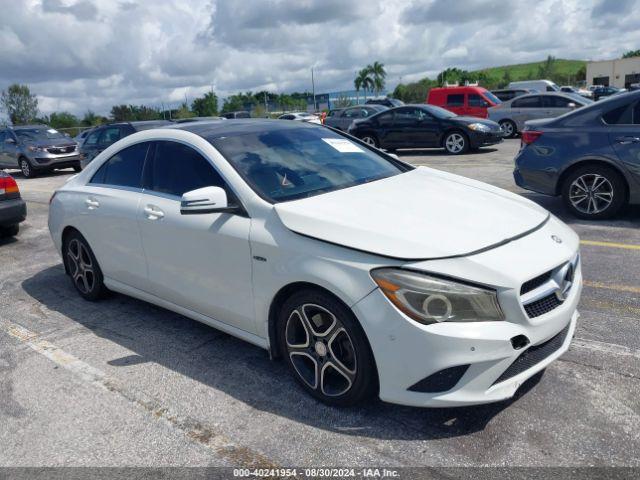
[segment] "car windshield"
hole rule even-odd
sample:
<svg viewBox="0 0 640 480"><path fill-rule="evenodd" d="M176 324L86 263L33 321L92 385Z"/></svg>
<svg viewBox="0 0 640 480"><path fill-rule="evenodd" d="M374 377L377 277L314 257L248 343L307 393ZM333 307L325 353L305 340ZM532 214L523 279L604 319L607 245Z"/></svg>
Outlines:
<svg viewBox="0 0 640 480"><path fill-rule="evenodd" d="M256 192L271 203L276 203L314 196L319 194L346 188L397 175L405 171L401 166L348 139L322 127L312 128L286 128L255 132L237 134L209 139L210 143L222 154Z"/></svg>
<svg viewBox="0 0 640 480"><path fill-rule="evenodd" d="M63 134L56 130L45 126L40 128L30 128L18 129L14 130L15 134L20 140L30 142L35 141L58 140L67 138Z"/></svg>
<svg viewBox="0 0 640 480"><path fill-rule="evenodd" d="M496 96L492 93L488 91L484 92L483 95L493 103L495 104L499 104L503 102Z"/></svg>
<svg viewBox="0 0 640 480"><path fill-rule="evenodd" d="M434 116L437 118L442 119L450 118L458 116L458 115L450 111L440 107L432 105L425 105L422 107L427 110Z"/></svg>

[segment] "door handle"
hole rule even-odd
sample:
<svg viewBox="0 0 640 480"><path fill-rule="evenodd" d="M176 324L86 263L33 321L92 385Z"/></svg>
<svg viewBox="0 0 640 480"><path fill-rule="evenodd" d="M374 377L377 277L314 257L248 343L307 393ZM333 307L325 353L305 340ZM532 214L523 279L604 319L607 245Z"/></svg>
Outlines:
<svg viewBox="0 0 640 480"><path fill-rule="evenodd" d="M147 205L143 210L147 218L151 220L155 220L162 219L164 216L164 212L158 208L152 205Z"/></svg>
<svg viewBox="0 0 640 480"><path fill-rule="evenodd" d="M100 205L100 203L93 197L89 197L85 200L85 204L89 210L92 210L97 209Z"/></svg>
<svg viewBox="0 0 640 480"><path fill-rule="evenodd" d="M626 145L634 143L640 143L640 137L622 136L624 137L618 137L614 140L619 144Z"/></svg>

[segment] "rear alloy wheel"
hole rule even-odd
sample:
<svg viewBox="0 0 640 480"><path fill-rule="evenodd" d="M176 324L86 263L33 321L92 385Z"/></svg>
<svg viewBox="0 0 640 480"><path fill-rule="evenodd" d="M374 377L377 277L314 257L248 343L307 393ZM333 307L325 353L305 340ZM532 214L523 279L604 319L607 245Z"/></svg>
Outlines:
<svg viewBox="0 0 640 480"><path fill-rule="evenodd" d="M364 135L361 139L363 142L369 145L377 148L379 145L376 137L372 135Z"/></svg>
<svg viewBox="0 0 640 480"><path fill-rule="evenodd" d="M98 300L104 296L107 290L103 282L103 275L96 259L85 239L78 233L72 233L69 238L65 241L64 250L64 259L67 271L71 278L75 288L84 299L92 301Z"/></svg>
<svg viewBox="0 0 640 480"><path fill-rule="evenodd" d="M499 122L499 124L504 133L504 137L507 138L514 138L517 134L517 128L514 122L510 120L503 120Z"/></svg>
<svg viewBox="0 0 640 480"><path fill-rule="evenodd" d="M312 395L327 404L339 406L346 406L356 404L372 394L376 381L375 369L372 355L364 334L350 311L338 301L329 295L309 289L294 295L286 302L281 311L278 324L279 336L282 352L296 380Z"/></svg>
<svg viewBox="0 0 640 480"><path fill-rule="evenodd" d="M614 216L626 202L626 186L620 174L607 166L599 165L593 165L580 168L570 174L563 184L562 193L565 204L577 217L585 219L605 219Z"/></svg>
<svg viewBox="0 0 640 480"><path fill-rule="evenodd" d="M20 161L20 168L24 177L27 178L31 178L35 176L35 172L29 161L25 158L21 158Z"/></svg>
<svg viewBox="0 0 640 480"><path fill-rule="evenodd" d="M456 155L464 153L468 151L469 147L469 143L467 137L463 133L459 132L451 132L445 137L444 144L445 149L448 153Z"/></svg>

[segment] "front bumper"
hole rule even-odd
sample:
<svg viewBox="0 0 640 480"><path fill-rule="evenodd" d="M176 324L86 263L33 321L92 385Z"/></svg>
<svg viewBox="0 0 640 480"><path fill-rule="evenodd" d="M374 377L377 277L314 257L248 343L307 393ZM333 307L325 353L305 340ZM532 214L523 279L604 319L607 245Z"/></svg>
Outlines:
<svg viewBox="0 0 640 480"><path fill-rule="evenodd" d="M6 200L0 201L0 226L8 226L17 224L23 222L26 218L26 205L23 199L19 199Z"/></svg>
<svg viewBox="0 0 640 480"><path fill-rule="evenodd" d="M34 169L49 169L56 168L58 169L76 167L80 166L80 154L75 154L73 155L55 156L51 155L47 156L35 156L32 160L32 164Z"/></svg>
<svg viewBox="0 0 640 480"><path fill-rule="evenodd" d="M527 281L574 258L578 250L577 236L559 228L560 223L553 218L546 227L521 239L487 252L460 259L427 261L409 266L415 269L437 272L449 267L452 275L458 272L469 273L475 266L490 273L479 281L488 285L495 285L506 320L489 322L443 323L423 325L405 316L377 289L351 307L363 327L372 348L379 376L380 398L388 402L421 407L445 407L481 404L500 401L512 397L523 383L563 354L569 347L579 315L577 310L582 288L581 265L577 264L573 284L565 300L558 306L535 318L529 318L521 302L520 286ZM443 372L455 377L446 388L416 390L415 386ZM554 247L550 234L560 234L565 240ZM512 340L526 336L527 346L517 345ZM503 281L505 274L512 278Z"/></svg>
<svg viewBox="0 0 640 480"><path fill-rule="evenodd" d="M503 136L502 132L474 132L469 135L470 144L471 148L477 148L483 146L494 145L503 142Z"/></svg>

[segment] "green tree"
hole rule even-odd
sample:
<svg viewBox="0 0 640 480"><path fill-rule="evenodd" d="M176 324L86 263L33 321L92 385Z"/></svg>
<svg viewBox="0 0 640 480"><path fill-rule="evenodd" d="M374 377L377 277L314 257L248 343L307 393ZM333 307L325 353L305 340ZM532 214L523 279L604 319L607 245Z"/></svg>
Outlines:
<svg viewBox="0 0 640 480"><path fill-rule="evenodd" d="M195 115L200 117L213 116L217 115L218 111L218 98L215 93L212 91L207 93L202 97L196 98L192 103L191 108Z"/></svg>
<svg viewBox="0 0 640 480"><path fill-rule="evenodd" d="M538 69L538 74L539 78L544 79L553 79L556 74L556 60L554 56L549 55L545 61Z"/></svg>
<svg viewBox="0 0 640 480"><path fill-rule="evenodd" d="M640 49L636 50L631 50L627 52L622 55L622 58L629 58L636 57L640 56Z"/></svg>
<svg viewBox="0 0 640 480"><path fill-rule="evenodd" d="M38 101L35 94L31 94L29 87L27 85L13 84L8 87L6 91L2 91L0 98L0 104L11 120L14 125L25 124L30 122L38 116Z"/></svg>
<svg viewBox="0 0 640 480"><path fill-rule="evenodd" d="M506 68L505 70L502 78L498 84L499 87L502 88L506 87L513 81L512 78L511 73L509 68Z"/></svg>
<svg viewBox="0 0 640 480"><path fill-rule="evenodd" d="M374 63L367 66L366 69L369 72L372 83L373 88L377 97L380 91L384 90L385 84L386 75L386 71L383 64L377 61L374 62Z"/></svg>
<svg viewBox="0 0 640 480"><path fill-rule="evenodd" d="M89 127L98 125L102 123L101 118L101 117L97 115L91 110L87 110L84 115L80 123L83 126Z"/></svg>
<svg viewBox="0 0 640 480"><path fill-rule="evenodd" d="M48 124L52 127L58 129L67 129L79 126L79 122L78 118L74 115L68 112L53 112L49 117Z"/></svg>
<svg viewBox="0 0 640 480"><path fill-rule="evenodd" d="M172 114L172 118L180 119L194 117L195 113L190 110L188 104L185 102L183 102L178 110L173 113Z"/></svg>
<svg viewBox="0 0 640 480"><path fill-rule="evenodd" d="M364 98L366 102L366 95L367 89L371 90L374 86L373 80L370 75L370 72L368 68L364 68L359 71L354 81L354 85L356 88L358 98L360 89L363 89L364 93Z"/></svg>

